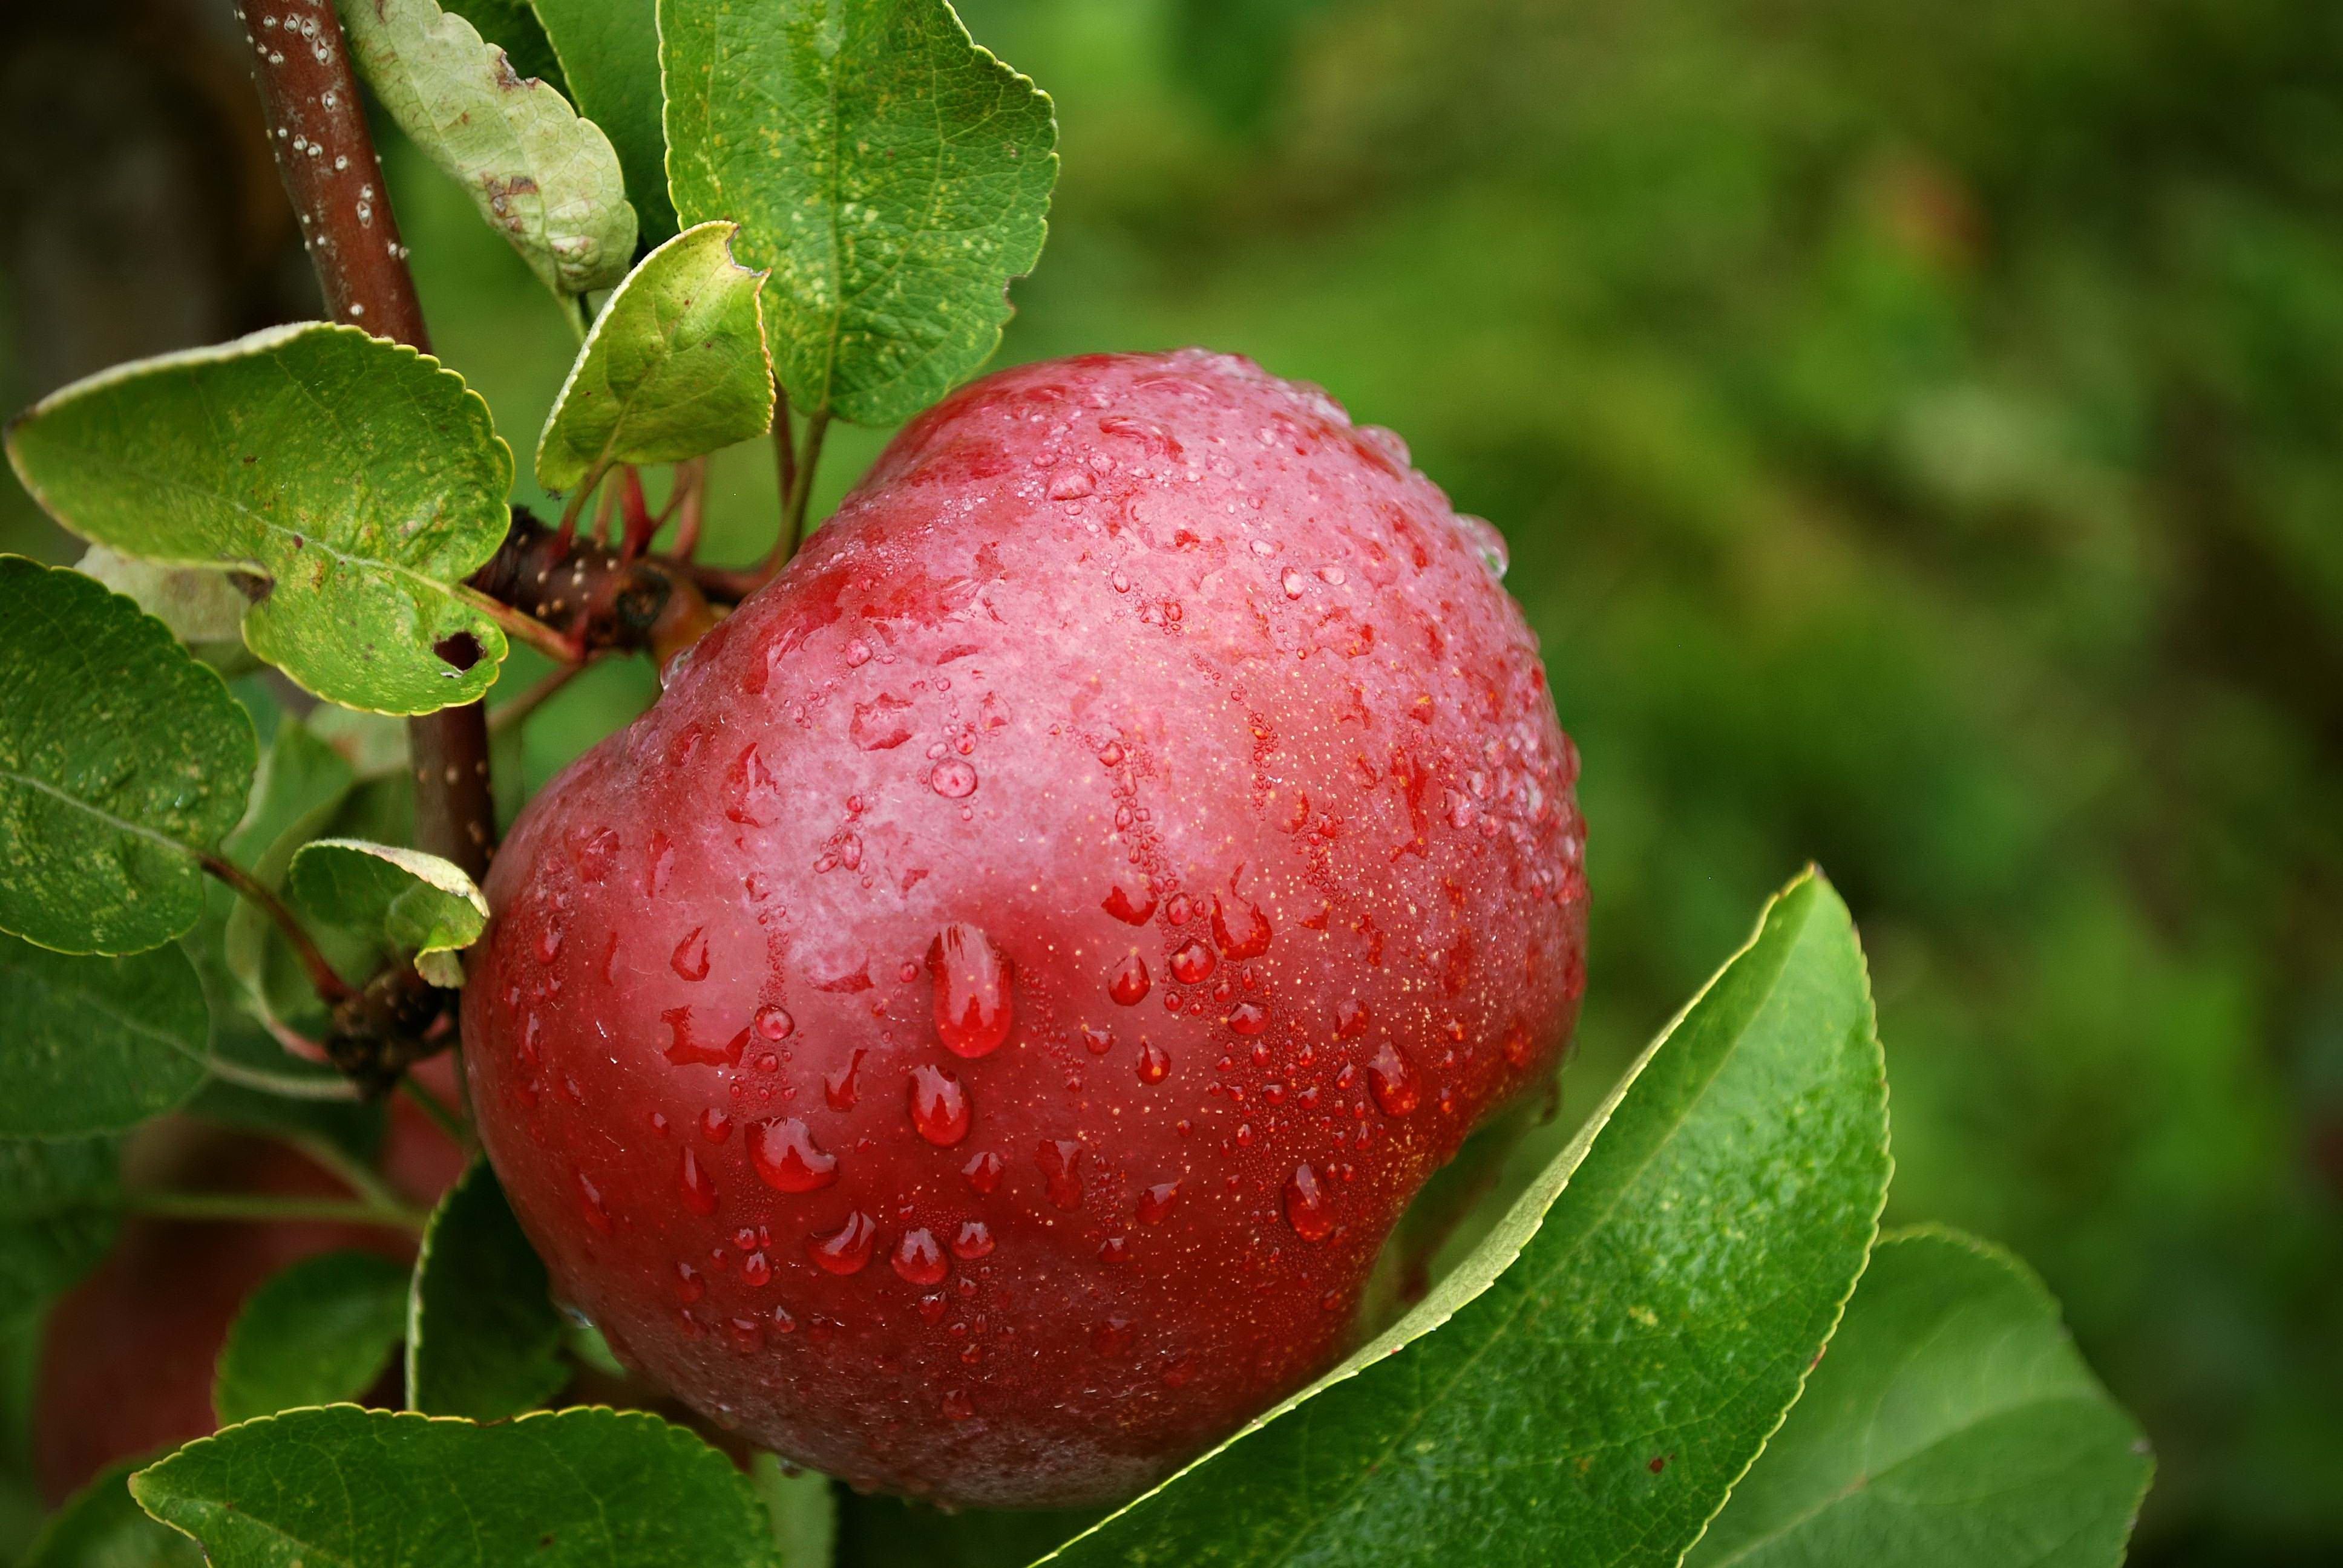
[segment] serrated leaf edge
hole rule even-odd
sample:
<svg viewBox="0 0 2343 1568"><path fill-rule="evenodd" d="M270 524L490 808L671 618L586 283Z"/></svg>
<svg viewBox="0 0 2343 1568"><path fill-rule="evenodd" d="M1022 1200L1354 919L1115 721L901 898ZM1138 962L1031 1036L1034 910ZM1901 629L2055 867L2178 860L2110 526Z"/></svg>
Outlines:
<svg viewBox="0 0 2343 1568"><path fill-rule="evenodd" d="M581 345L548 412L532 456L533 469L542 485L546 450L579 376L595 351L604 329L637 282L660 256L684 240L718 226L725 230L724 252L727 262L741 275L757 279L758 286L750 297L757 323L759 357L770 383L773 378L773 360L762 307L762 289L770 269L754 269L742 265L732 253L731 243L740 226L733 219L713 218L685 228L656 246L619 281L600 309ZM576 487L589 492L610 467L607 442L603 453L589 466ZM774 410L769 408L765 430L769 432ZM546 486L549 494L561 495L567 492Z"/></svg>

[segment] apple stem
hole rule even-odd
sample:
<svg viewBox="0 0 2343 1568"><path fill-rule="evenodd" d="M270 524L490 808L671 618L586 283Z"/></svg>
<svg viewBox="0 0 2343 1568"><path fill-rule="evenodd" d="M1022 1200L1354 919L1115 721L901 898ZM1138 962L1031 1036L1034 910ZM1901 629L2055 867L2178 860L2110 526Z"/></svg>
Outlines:
<svg viewBox="0 0 2343 1568"><path fill-rule="evenodd" d="M402 1201L311 1200L248 1193L185 1191L131 1188L121 1192L125 1211L166 1219L261 1221L317 1221L396 1228L420 1232L428 1218L425 1211Z"/></svg>
<svg viewBox="0 0 2343 1568"><path fill-rule="evenodd" d="M330 1008L339 1004L352 994L351 989L333 968L290 910L274 892L246 871L221 856L206 854L196 857L201 869L256 907L277 927L294 950L319 999Z"/></svg>
<svg viewBox="0 0 2343 1568"><path fill-rule="evenodd" d="M795 553L801 541L812 487L830 416L826 408L809 415L803 451L785 501L781 534L765 565L766 576L778 572Z"/></svg>

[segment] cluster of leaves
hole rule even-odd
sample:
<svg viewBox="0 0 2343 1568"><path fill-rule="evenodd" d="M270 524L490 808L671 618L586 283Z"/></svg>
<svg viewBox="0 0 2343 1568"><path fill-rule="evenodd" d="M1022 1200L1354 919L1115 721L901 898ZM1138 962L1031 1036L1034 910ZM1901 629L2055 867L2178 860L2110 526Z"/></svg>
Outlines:
<svg viewBox="0 0 2343 1568"><path fill-rule="evenodd" d="M1808 875L1770 906L1755 939L1632 1067L1567 1150L1528 1172L1429 1294L1326 1378L1165 1483L1056 1548L1073 1562L1429 1561L1464 1550L1493 1561L2109 1561L2119 1554L2149 1468L2137 1432L2083 1368L2041 1287L1991 1248L1941 1231L1876 1237L1888 1177L1885 1073L1861 950L1838 896ZM483 403L451 369L348 326L309 324L112 371L55 393L9 428L8 453L25 486L167 624L87 575L0 558L0 972L20 1029L0 1060L0 1331L19 1338L103 1252L126 1207L116 1141L142 1121L230 1089L275 1101L277 1125L316 1140L339 1082L280 1050L348 988L387 973L451 986L487 908L460 869L409 849L367 788L404 771L396 739L367 720L480 699L525 624L468 581L502 539L514 464ZM744 15L717 0L622 5L391 0L347 7L351 45L382 105L565 301L608 288L536 450L538 480L579 505L620 468L690 460L801 417L809 457L830 418L882 425L909 416L982 363L1007 317L1003 285L1036 257L1056 159L1050 101L970 41L943 0L797 0ZM219 1435L98 1481L48 1524L30 1563L201 1549L213 1563L814 1563L830 1552L829 1489L760 1461L747 1477L695 1434L643 1412L545 1410L594 1342L566 1329L489 1171L478 1166L437 1205L412 1271L353 1252L311 1258L254 1294L218 1362ZM339 708L266 716L270 737L188 646L233 627L247 652ZM406 1411L356 1405L403 1343ZM394 1201L342 1165L387 1219Z"/></svg>

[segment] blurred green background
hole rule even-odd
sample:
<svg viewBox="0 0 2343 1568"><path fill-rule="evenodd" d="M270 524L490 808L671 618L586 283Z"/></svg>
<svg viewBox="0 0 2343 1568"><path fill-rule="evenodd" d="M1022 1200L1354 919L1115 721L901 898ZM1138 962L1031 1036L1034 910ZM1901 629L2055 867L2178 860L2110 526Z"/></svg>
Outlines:
<svg viewBox="0 0 2343 1568"><path fill-rule="evenodd" d="M1584 768L1595 929L1588 1010L1566 1100L1578 1110L1745 932L1762 899L1809 857L1829 869L1864 923L1889 1049L1898 1169L1890 1219L1943 1218L2009 1241L2047 1275L2092 1361L2152 1432L2162 1462L2137 1552L2143 1563L2343 1561L2343 6L2308 0L983 0L962 7L975 34L1057 95L1065 159L1047 249L1002 357L1205 343L1326 386L1361 418L1396 427L1459 507L1499 524ZM307 274L254 126L225 0L90 0L0 18L0 394L11 407L97 366L314 311ZM550 301L450 186L392 144L392 186L440 352L487 394L506 436L527 452L575 343ZM649 697L641 665L599 668L549 706L529 737L530 782ZM769 456L754 447L719 458L710 555L744 558L770 530ZM12 486L0 486L0 544L55 559L74 551ZM832 444L826 499L848 484L882 437L845 431Z"/></svg>

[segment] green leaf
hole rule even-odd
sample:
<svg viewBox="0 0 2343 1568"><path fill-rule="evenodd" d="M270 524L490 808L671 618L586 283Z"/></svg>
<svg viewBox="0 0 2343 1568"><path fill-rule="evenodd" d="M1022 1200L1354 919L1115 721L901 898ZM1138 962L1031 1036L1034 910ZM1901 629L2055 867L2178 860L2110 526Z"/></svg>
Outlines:
<svg viewBox="0 0 2343 1568"><path fill-rule="evenodd" d="M99 1262L112 1245L121 1218L117 1149L110 1138L52 1141L0 1140L0 1324L17 1322L73 1286Z"/></svg>
<svg viewBox="0 0 2343 1568"><path fill-rule="evenodd" d="M1931 1228L1884 1237L1803 1399L1686 1562L1693 1568L1779 1568L1816 1563L1881 1563L1920 1568L2090 1568L2118 1563L2154 1465L2142 1433L2092 1374L2060 1322L2057 1305L2038 1280L2006 1253L1966 1235Z"/></svg>
<svg viewBox="0 0 2343 1568"><path fill-rule="evenodd" d="M1756 936L1644 1054L1574 1143L1473 1254L1414 1311L1312 1390L1057 1553L1067 1563L1674 1564L1791 1405L1861 1271L1886 1187L1885 1074L1859 948L1845 910L1825 881L1810 872L1771 904Z"/></svg>
<svg viewBox="0 0 2343 1568"><path fill-rule="evenodd" d="M196 661L160 622L86 577L0 555L0 929L66 952L136 951L157 946L192 928L203 910L203 879L195 856L216 847L243 812L256 756L253 725L216 673Z"/></svg>
<svg viewBox="0 0 2343 1568"><path fill-rule="evenodd" d="M569 1375L560 1353L564 1321L550 1301L547 1271L517 1222L490 1168L478 1161L443 1198L426 1229L409 1296L407 1368L407 1402L415 1411L493 1422L531 1409L558 1393Z"/></svg>
<svg viewBox="0 0 2343 1568"><path fill-rule="evenodd" d="M834 1486L829 1478L815 1472L793 1469L769 1452L755 1454L749 1472L750 1481L768 1513L777 1568L830 1568L835 1558L838 1527L838 1508Z"/></svg>
<svg viewBox="0 0 2343 1568"><path fill-rule="evenodd" d="M452 863L417 849L350 839L327 839L306 843L294 854L285 884L295 906L316 922L367 934L384 954L414 955L417 968L437 983L460 983L460 969L453 982L441 979L447 968L424 962L435 955L457 953L478 940L488 919L488 902L468 875Z"/></svg>
<svg viewBox="0 0 2343 1568"><path fill-rule="evenodd" d="M133 1498L126 1481L140 1463L135 1461L114 1465L102 1472L63 1506L35 1541L18 1568L205 1568L202 1554L193 1541L146 1515Z"/></svg>
<svg viewBox="0 0 2343 1568"><path fill-rule="evenodd" d="M129 554L156 560L250 572L270 585L243 621L246 644L312 692L354 708L417 714L479 698L492 683L507 646L502 631L458 585L492 555L508 529L512 454L494 432L486 403L434 359L347 326L308 323L265 330L222 346L120 366L53 393L8 428L9 455L27 489L68 528Z"/></svg>
<svg viewBox="0 0 2343 1568"><path fill-rule="evenodd" d="M60 1138L124 1131L180 1104L195 1093L206 1077L210 1023L201 982L186 954L174 944L126 958L61 955L0 934L0 1015L7 1023L0 1042L0 1138Z"/></svg>
<svg viewBox="0 0 2343 1568"><path fill-rule="evenodd" d="M256 1419L194 1442L131 1478L131 1493L150 1513L200 1541L216 1568L766 1568L771 1550L764 1509L727 1458L687 1432L644 1412L592 1408L535 1413L496 1426L339 1405Z"/></svg>
<svg viewBox="0 0 2343 1568"><path fill-rule="evenodd" d="M762 275L734 263L729 246L735 226L712 221L683 233L654 251L609 297L581 349L542 432L536 457L538 478L550 491L588 488L614 464L671 463L709 453L769 429L774 393L758 302Z"/></svg>
<svg viewBox="0 0 2343 1568"><path fill-rule="evenodd" d="M669 192L655 0L535 0L536 9L567 74L573 102L609 136L624 171L627 190L640 220L640 238L655 244L673 236L679 226Z"/></svg>
<svg viewBox="0 0 2343 1568"><path fill-rule="evenodd" d="M373 1252L347 1250L318 1254L292 1264L266 1282L247 1299L231 1327L216 1364L213 1404L222 1426L297 1407L354 1400L378 1379L406 1329L408 1270Z"/></svg>
<svg viewBox="0 0 2343 1568"><path fill-rule="evenodd" d="M977 45L944 0L659 0L670 190L685 224L728 217L742 226L737 251L746 264L769 270L765 314L781 382L796 408L872 425L894 424L931 403L990 357L1010 312L1005 286L1039 258L1057 165L1055 120L1049 97Z"/></svg>
<svg viewBox="0 0 2343 1568"><path fill-rule="evenodd" d="M467 19L485 41L505 50L514 74L540 80L575 103L575 99L542 24L527 0L455 0L443 8Z"/></svg>
<svg viewBox="0 0 2343 1568"><path fill-rule="evenodd" d="M571 296L616 284L632 262L637 225L615 149L598 126L579 116L553 85L516 74L503 50L487 42L464 16L443 11L434 0L342 0L339 9L357 65L383 106L431 161L465 188L489 226L502 233L537 276L558 295Z"/></svg>

